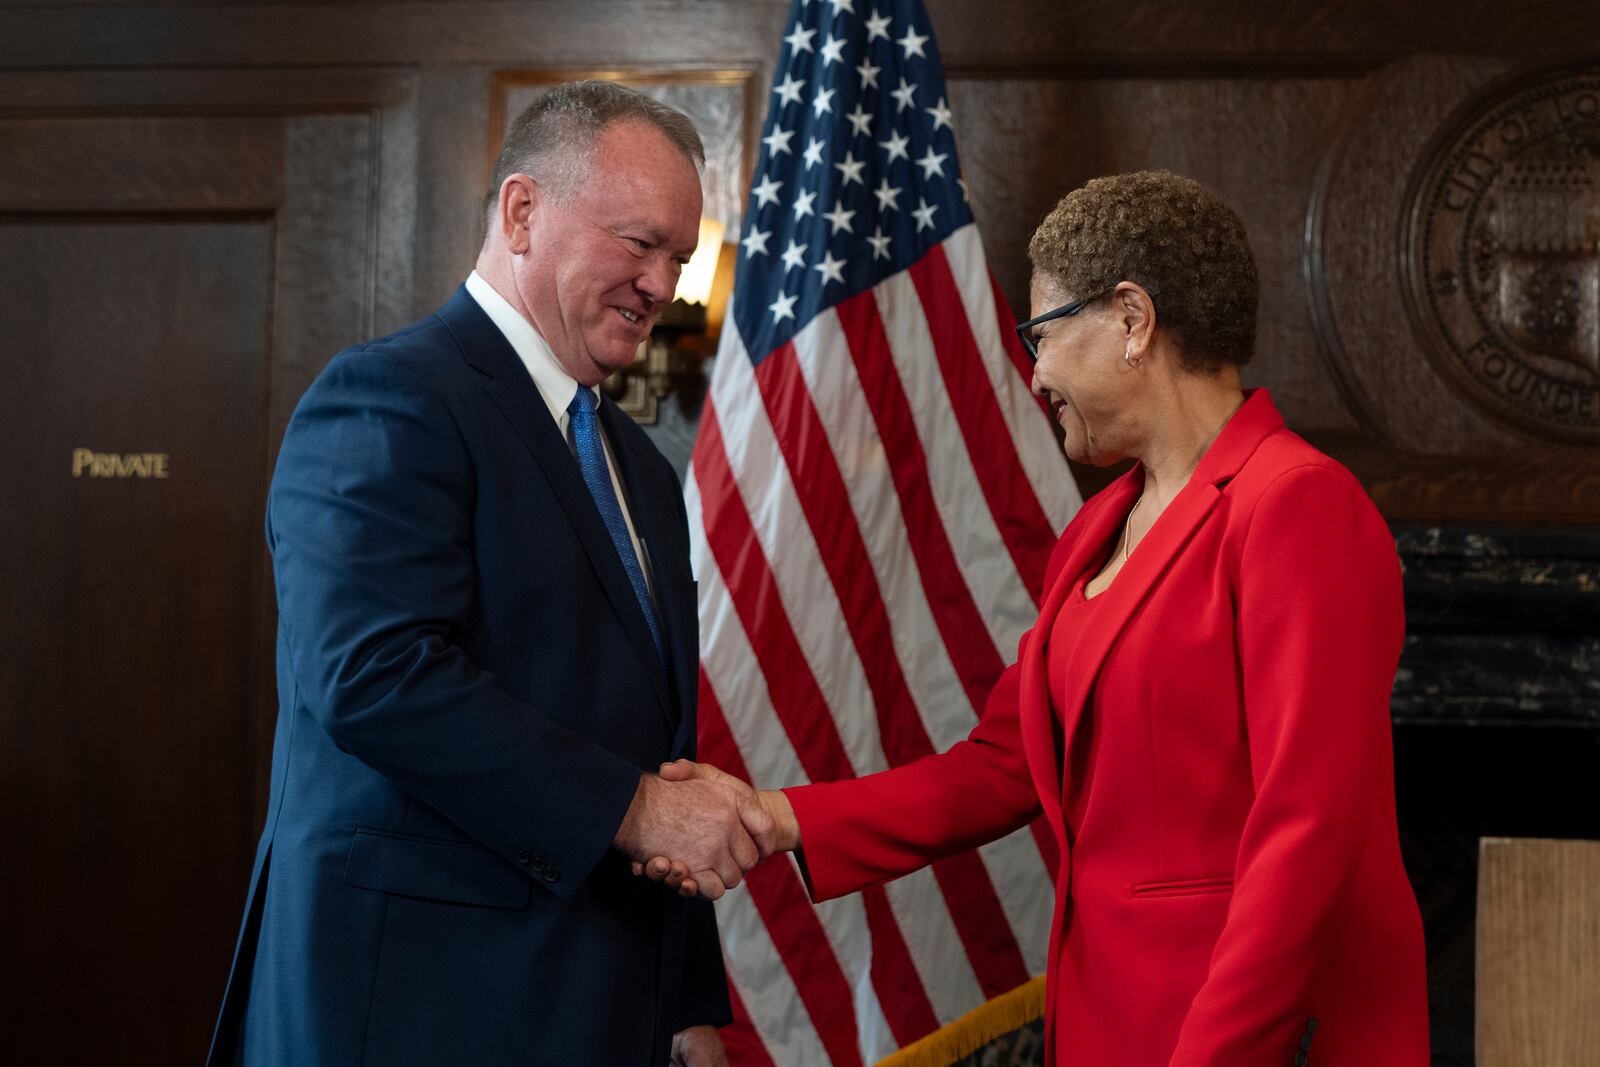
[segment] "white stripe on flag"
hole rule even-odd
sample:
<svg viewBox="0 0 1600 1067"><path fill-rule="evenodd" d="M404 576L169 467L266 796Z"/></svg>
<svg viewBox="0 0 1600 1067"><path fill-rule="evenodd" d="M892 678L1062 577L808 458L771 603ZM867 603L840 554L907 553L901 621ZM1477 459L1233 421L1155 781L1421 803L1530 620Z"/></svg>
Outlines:
<svg viewBox="0 0 1600 1067"><path fill-rule="evenodd" d="M749 893L736 891L723 896L715 905L728 974L738 989L756 1032L775 1064L827 1064L829 1059L809 1018L794 981L787 970Z"/></svg>
<svg viewBox="0 0 1600 1067"><path fill-rule="evenodd" d="M955 418L918 293L909 275L903 272L881 281L874 293L896 371L910 407L927 461L934 499L966 585L972 593L994 646L1002 649L1030 623L1038 612L987 506L961 427Z"/></svg>
<svg viewBox="0 0 1600 1067"><path fill-rule="evenodd" d="M748 359L733 359L712 387L712 397L722 426L725 452L779 592L779 598L810 672L828 708L854 774L858 776L887 768L866 676L847 629L840 604L798 498ZM734 397L744 397L737 417L723 418Z"/></svg>
<svg viewBox="0 0 1600 1067"><path fill-rule="evenodd" d="M930 866L885 884L886 894L931 1004L942 1025L950 1022L986 999L969 962L962 939L951 918L948 905Z"/></svg>
<svg viewBox="0 0 1600 1067"><path fill-rule="evenodd" d="M892 645L934 749L941 752L968 734L978 720L936 625L915 558L909 548L907 530L885 449L853 363L846 356L846 338L837 316L832 311L819 315L795 344L798 362L838 464L890 618Z"/></svg>
<svg viewBox="0 0 1600 1067"><path fill-rule="evenodd" d="M690 563L692 577L697 583L714 563L711 559L705 533L702 511L702 505L694 468L692 463L685 472L684 483L684 493L690 543ZM707 640L702 620L700 637L701 649L705 647Z"/></svg>
<svg viewBox="0 0 1600 1067"><path fill-rule="evenodd" d="M1015 323L999 321L988 265L975 223L956 230L945 243L946 256L1004 418L1012 434L1019 459L1035 495L1050 522L1053 534L1059 535L1082 502L1077 486L1062 458L1059 445L1047 419L1041 415L1029 383L1018 372L1007 351L1003 338ZM1008 659L1015 647L1015 637L1002 646Z"/></svg>
<svg viewBox="0 0 1600 1067"><path fill-rule="evenodd" d="M834 588L804 514L764 407L732 427L723 422L724 441L741 495L756 524L757 534L779 591L778 596L843 743L854 774L861 776L886 769L874 700ZM888 895L917 972L937 1015L954 1018L983 997L940 887L929 870L889 886ZM719 385L730 395L756 397L758 386L746 360L734 363ZM824 313L797 336L796 343L809 343L806 334L832 313ZM713 387L713 400L720 419L724 404Z"/></svg>
<svg viewBox="0 0 1600 1067"><path fill-rule="evenodd" d="M914 559L907 545L907 534L882 445L852 361L840 357L847 339L835 313L822 313L795 341L796 356L839 466L889 613L892 643L934 749L942 752L966 736L978 721L936 627ZM1053 902L1049 876L1032 834L1025 829L979 849L1031 974L1042 971ZM1014 642L1001 653L1008 662L1015 649ZM1035 407L1026 413L1035 422L1043 422ZM912 921L901 920L909 941ZM826 359L826 374L818 365Z"/></svg>
<svg viewBox="0 0 1600 1067"><path fill-rule="evenodd" d="M757 663L720 571L713 565L704 572L699 585L702 631L716 638L702 646L702 668L725 716L732 737L758 788L804 784L809 781L796 753L774 711L764 675L752 667ZM856 1024L869 1063L897 1048L871 981L871 941L862 897L854 895L814 907L834 954L854 991ZM768 862L790 862L785 856ZM750 986L740 983L741 994ZM735 950L724 940L730 954ZM790 1061L775 1058L781 1065Z"/></svg>
<svg viewBox="0 0 1600 1067"><path fill-rule="evenodd" d="M1031 975L1044 974L1046 966L1046 952L1054 908L1054 885L1034 834L1027 826L1000 839L980 846L978 852L996 887L1002 909L1021 949L1027 969Z"/></svg>

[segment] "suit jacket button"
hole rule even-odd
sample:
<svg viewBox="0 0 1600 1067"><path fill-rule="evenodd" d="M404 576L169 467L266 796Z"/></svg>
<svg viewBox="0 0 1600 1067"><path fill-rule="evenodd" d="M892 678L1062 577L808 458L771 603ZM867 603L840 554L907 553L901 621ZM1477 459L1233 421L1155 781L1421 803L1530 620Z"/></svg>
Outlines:
<svg viewBox="0 0 1600 1067"><path fill-rule="evenodd" d="M1314 1034L1318 1028L1318 1019L1314 1016L1308 1018L1305 1025L1305 1029L1307 1033Z"/></svg>
<svg viewBox="0 0 1600 1067"><path fill-rule="evenodd" d="M1308 1052L1312 1044L1313 1040L1312 1034L1308 1032L1302 1035L1299 1044L1299 1048L1303 1051Z"/></svg>
<svg viewBox="0 0 1600 1067"><path fill-rule="evenodd" d="M525 866L529 866L532 861L529 851L525 849L517 849L512 852L513 857L518 864Z"/></svg>
<svg viewBox="0 0 1600 1067"><path fill-rule="evenodd" d="M1308 1057L1306 1053L1302 1051L1297 1053L1294 1058L1294 1063L1295 1067L1305 1067L1308 1061Z"/></svg>
<svg viewBox="0 0 1600 1067"><path fill-rule="evenodd" d="M541 869L541 875L544 881L548 883L554 883L560 880L560 872L552 868L546 866Z"/></svg>

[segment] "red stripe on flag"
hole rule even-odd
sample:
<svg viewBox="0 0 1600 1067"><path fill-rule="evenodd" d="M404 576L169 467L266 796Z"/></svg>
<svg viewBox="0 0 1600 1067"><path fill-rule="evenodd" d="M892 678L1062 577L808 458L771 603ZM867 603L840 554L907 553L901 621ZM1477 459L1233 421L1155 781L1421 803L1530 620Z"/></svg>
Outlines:
<svg viewBox="0 0 1600 1067"><path fill-rule="evenodd" d="M807 665L782 603L776 583L729 466L714 406L708 398L703 413L694 459L696 476L701 493L706 538L767 684L775 713L789 737L811 781L832 781L854 776L828 707ZM897 924L870 921L873 984L891 1031L903 1045L937 1027L937 1019L916 971L909 966L910 955Z"/></svg>
<svg viewBox="0 0 1600 1067"><path fill-rule="evenodd" d="M824 699L809 668L784 609L776 583L729 464L715 408L707 398L694 457L697 481L701 492L706 537L767 684L777 716L784 727L810 780L821 783L855 776Z"/></svg>
<svg viewBox="0 0 1600 1067"><path fill-rule="evenodd" d="M1021 464L1012 434L1002 414L942 245L936 245L908 269L918 294L954 416L962 432L981 491L1018 573L1036 605L1040 602L1045 569L1056 537Z"/></svg>
<svg viewBox="0 0 1600 1067"><path fill-rule="evenodd" d="M898 494L908 539L937 626L973 709L980 713L1005 664L994 646L955 557L934 499L927 463L905 392L897 375L873 292L869 289L839 303L835 308L845 333L865 397L872 412Z"/></svg>
<svg viewBox="0 0 1600 1067"><path fill-rule="evenodd" d="M891 621L836 460L791 344L773 353L756 368L756 379L803 510L836 591L871 692L881 740L890 766L900 766L934 753L933 745L906 682L891 639ZM985 996L993 998L1030 980L1024 958L985 866L976 851L966 851L936 863L933 869L955 926Z"/></svg>
<svg viewBox="0 0 1600 1067"><path fill-rule="evenodd" d="M897 1044L904 1047L937 1030L940 1024L921 983L908 948L902 937L884 888L880 883L862 890L861 894L869 930L894 930L894 937L873 938L870 969L873 985L882 1005L884 987L910 981L915 983L918 996L892 1014L884 1003L886 1017Z"/></svg>
<svg viewBox="0 0 1600 1067"><path fill-rule="evenodd" d="M826 431L818 415L792 346L786 345L756 367L756 380L799 500L840 603L874 701L881 741L890 766L899 766L931 753L932 747L895 655L890 617Z"/></svg>
<svg viewBox="0 0 1600 1067"><path fill-rule="evenodd" d="M781 858L759 865L746 877L746 886L781 959L796 986L801 1001L834 1067L861 1064L858 1024L854 1015L852 988L827 939L793 864ZM699 758L749 783L750 773L735 742L703 668L699 671L698 700ZM747 1017L743 1021L749 1037L740 1036L740 1044L758 1047L762 1059L736 1055L730 1043L730 1063L772 1063ZM730 982L730 992L736 1003L734 1029L741 1025L741 1006Z"/></svg>
<svg viewBox="0 0 1600 1067"><path fill-rule="evenodd" d="M733 983L729 981L728 988L733 1019L732 1024L721 1028L719 1032L724 1044L728 1062L746 1067L776 1067L775 1061L770 1056L755 1030L749 1014Z"/></svg>
<svg viewBox="0 0 1600 1067"><path fill-rule="evenodd" d="M839 303L835 309L843 326L864 392L889 459L913 553L935 620L976 713L981 717L986 700L1005 665L987 637L985 626L957 565L933 499L926 461L904 391L893 369L888 343L872 292L867 291ZM1032 828L1051 878L1055 879L1060 855L1048 825L1036 820Z"/></svg>

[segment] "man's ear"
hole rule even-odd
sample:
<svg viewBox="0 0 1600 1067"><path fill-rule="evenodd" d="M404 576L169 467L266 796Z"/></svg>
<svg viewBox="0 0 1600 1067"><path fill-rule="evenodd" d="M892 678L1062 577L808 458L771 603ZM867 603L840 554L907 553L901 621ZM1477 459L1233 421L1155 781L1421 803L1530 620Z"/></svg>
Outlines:
<svg viewBox="0 0 1600 1067"><path fill-rule="evenodd" d="M531 230L542 199L542 194L537 182L527 174L515 173L506 178L500 187L496 222L511 254L524 254L531 249Z"/></svg>

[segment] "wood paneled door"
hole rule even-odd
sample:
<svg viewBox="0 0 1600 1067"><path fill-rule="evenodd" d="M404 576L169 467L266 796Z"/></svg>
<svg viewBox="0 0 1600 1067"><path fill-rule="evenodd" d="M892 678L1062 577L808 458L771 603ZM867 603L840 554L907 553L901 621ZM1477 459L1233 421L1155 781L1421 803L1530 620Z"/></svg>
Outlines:
<svg viewBox="0 0 1600 1067"><path fill-rule="evenodd" d="M228 965L263 807L275 698L271 691L272 591L262 533L263 501L274 449L298 394L338 347L397 323L410 307L408 188L415 172L409 80L393 74L282 79L266 71L3 75L0 156L0 334L7 355L0 409L0 679L0 954L8 977L0 1017L10 1063L197 1063L203 1057Z"/></svg>

